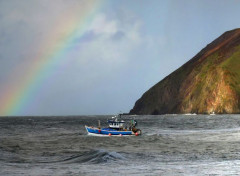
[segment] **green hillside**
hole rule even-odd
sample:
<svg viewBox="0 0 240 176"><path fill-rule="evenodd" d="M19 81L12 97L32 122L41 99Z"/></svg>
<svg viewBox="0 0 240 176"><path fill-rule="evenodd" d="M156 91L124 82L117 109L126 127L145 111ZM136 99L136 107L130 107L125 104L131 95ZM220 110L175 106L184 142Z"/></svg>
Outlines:
<svg viewBox="0 0 240 176"><path fill-rule="evenodd" d="M231 31L226 32L218 38L208 45L189 61L181 67L158 83L147 91L143 95L135 104L134 108L129 112L133 114L155 114L178 113L199 113L203 114L212 112L219 113L240 113L240 35L240 29L236 29Z"/></svg>

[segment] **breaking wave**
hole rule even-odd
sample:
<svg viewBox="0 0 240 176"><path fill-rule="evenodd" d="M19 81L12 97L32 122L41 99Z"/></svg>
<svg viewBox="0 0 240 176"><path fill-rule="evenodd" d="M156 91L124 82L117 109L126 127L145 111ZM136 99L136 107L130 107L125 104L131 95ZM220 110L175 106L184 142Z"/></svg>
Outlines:
<svg viewBox="0 0 240 176"><path fill-rule="evenodd" d="M98 164L112 162L122 160L126 160L126 157L122 156L124 155L113 151L107 151L102 149L100 150L94 150L82 153L82 154L72 156L61 161L59 162L70 163L87 163Z"/></svg>

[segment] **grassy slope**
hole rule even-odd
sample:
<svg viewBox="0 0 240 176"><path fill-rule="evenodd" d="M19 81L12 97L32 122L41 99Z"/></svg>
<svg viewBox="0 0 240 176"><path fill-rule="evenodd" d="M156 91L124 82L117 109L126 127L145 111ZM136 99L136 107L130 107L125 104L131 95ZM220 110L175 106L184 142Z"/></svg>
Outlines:
<svg viewBox="0 0 240 176"><path fill-rule="evenodd" d="M227 80L226 80L229 85L235 90L238 95L240 95L240 46L239 46L235 48L237 49L236 50L233 55L226 60L226 61L221 64L221 67L226 71L227 75Z"/></svg>
<svg viewBox="0 0 240 176"><path fill-rule="evenodd" d="M205 59L205 60L200 66L195 68L195 74L192 74L189 79L194 79L192 85L188 85L192 89L183 95L183 101L181 106L181 111L185 112L208 113L214 111L220 113L230 113L238 108L239 110L238 103L240 95L240 46L235 48L235 52L229 57L221 61L222 57L220 53L216 52Z"/></svg>
<svg viewBox="0 0 240 176"><path fill-rule="evenodd" d="M177 113L208 113L214 111L217 113L240 113L240 109L239 105L240 99L240 35L240 29L230 31L225 33L202 50L192 59L167 77L148 90L136 103L132 111L133 114L154 114Z"/></svg>
<svg viewBox="0 0 240 176"><path fill-rule="evenodd" d="M206 107L207 101L208 100L212 98L209 94L215 90L217 86L217 82L218 82L220 78L219 79L218 69L216 69L219 57L218 53L214 53L216 54L211 55L205 59L206 60L194 69L194 73L190 75L188 79L193 79L192 84L193 85L188 85L184 87L190 86L190 90L186 93L184 93L183 97L182 108L181 108L183 112L187 112L191 111L193 113L206 113L207 111Z"/></svg>
<svg viewBox="0 0 240 176"><path fill-rule="evenodd" d="M231 113L232 109L228 107L233 107L235 96L228 87L228 86L240 96L240 46L235 49L235 53L228 58L222 58L223 56L217 51L207 57L204 61L199 64L194 65L188 65L185 67L181 67L168 77L157 84L144 94L139 103L140 110L142 106L152 107L147 109L149 111L142 111L143 114L156 114L160 112L165 113L186 113L190 112L195 113L209 113L213 111L217 113L224 113L226 112ZM178 87L182 87L180 91L178 93ZM159 99L160 96L163 99Z"/></svg>

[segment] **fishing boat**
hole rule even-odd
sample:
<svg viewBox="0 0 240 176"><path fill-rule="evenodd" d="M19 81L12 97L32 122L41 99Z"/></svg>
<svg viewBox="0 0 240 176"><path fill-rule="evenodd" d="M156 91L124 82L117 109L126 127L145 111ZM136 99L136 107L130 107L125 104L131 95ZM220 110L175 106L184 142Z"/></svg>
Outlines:
<svg viewBox="0 0 240 176"><path fill-rule="evenodd" d="M141 130L136 128L137 124L137 121L135 120L130 120L130 123L129 128L127 125L125 121L121 119L121 114L117 115L119 116L113 116L111 120L107 120L108 126L107 128L101 128L101 124L99 119L98 123L98 127L89 126L85 126L86 129L88 133L88 135L101 136L131 136L135 135L136 136L141 135Z"/></svg>

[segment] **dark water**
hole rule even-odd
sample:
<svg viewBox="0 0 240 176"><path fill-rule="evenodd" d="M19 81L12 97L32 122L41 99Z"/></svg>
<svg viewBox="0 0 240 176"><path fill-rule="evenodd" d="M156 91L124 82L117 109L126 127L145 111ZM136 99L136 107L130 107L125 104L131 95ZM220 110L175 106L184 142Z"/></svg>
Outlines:
<svg viewBox="0 0 240 176"><path fill-rule="evenodd" d="M49 176L56 175L60 176L83 175L170 175L238 175L240 172L240 115L217 115L213 116L193 115L165 115L161 116L134 116L138 120L139 128L142 129L143 135L138 137L98 137L88 136L83 125L97 125L97 120L101 119L102 122L106 122L107 116L56 117L4 117L0 118L0 176L16 176L20 175L33 176Z"/></svg>

